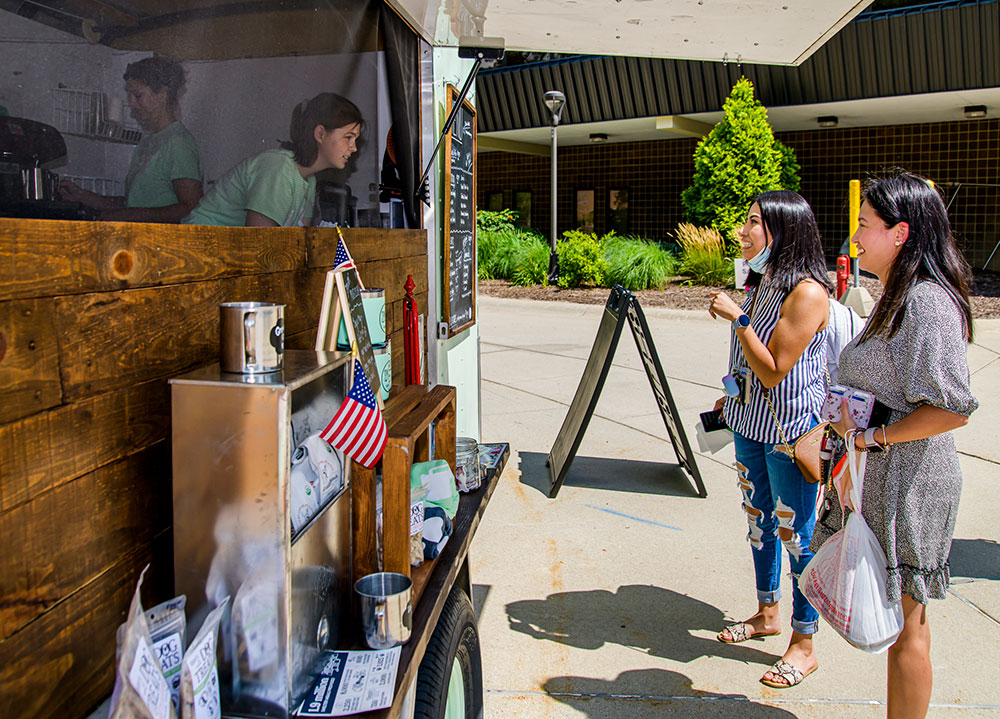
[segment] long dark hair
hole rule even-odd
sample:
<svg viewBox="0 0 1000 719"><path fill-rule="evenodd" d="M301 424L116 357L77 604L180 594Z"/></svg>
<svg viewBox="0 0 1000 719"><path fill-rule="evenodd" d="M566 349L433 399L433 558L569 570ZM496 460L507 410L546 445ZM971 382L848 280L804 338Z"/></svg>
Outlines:
<svg viewBox="0 0 1000 719"><path fill-rule="evenodd" d="M153 56L128 64L123 77L126 81L133 80L140 82L154 92L159 93L163 88L167 88L167 99L171 109L177 110L179 102L179 94L185 83L185 71L178 62L163 56Z"/></svg>
<svg viewBox="0 0 1000 719"><path fill-rule="evenodd" d="M290 124L290 139L280 143L281 147L292 152L296 163L303 167L309 167L315 162L318 154L318 147L314 135L314 131L317 125L321 125L329 131L356 124L363 130L365 123L361 112L350 100L336 93L329 92L319 94L310 100L302 102L294 108Z"/></svg>
<svg viewBox="0 0 1000 719"><path fill-rule="evenodd" d="M900 172L894 176L869 182L863 192L864 199L888 229L903 221L909 225L909 232L888 272L883 293L859 341L863 342L875 336L893 337L902 324L908 295L919 280L932 280L942 287L957 305L962 316L965 336L970 343L974 335L969 295L971 272L969 264L958 249L942 198L926 179L908 172Z"/></svg>
<svg viewBox="0 0 1000 719"><path fill-rule="evenodd" d="M760 206L762 224L772 239L770 254L765 270L769 285L779 290L786 295L791 293L800 282L812 278L832 294L835 288L828 275L817 222L810 206L800 194L790 191L780 190L760 193L752 201ZM759 284L760 276L753 272L748 284Z"/></svg>

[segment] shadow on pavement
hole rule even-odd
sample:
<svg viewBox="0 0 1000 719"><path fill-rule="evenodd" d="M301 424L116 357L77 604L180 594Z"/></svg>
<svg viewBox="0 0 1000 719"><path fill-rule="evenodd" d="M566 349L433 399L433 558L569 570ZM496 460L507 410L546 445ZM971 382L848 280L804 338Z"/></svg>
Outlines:
<svg viewBox="0 0 1000 719"><path fill-rule="evenodd" d="M656 669L624 671L615 679L610 681L594 678L570 676L552 677L541 686L551 697L590 717L630 717L661 716L668 714L689 717L707 717L727 719L773 719L794 718L794 714L779 708L749 701L744 695L727 695L695 690L690 679L679 672Z"/></svg>
<svg viewBox="0 0 1000 719"><path fill-rule="evenodd" d="M987 539L953 539L949 559L951 577L959 577L993 579L1000 579L1000 543Z"/></svg>
<svg viewBox="0 0 1000 719"><path fill-rule="evenodd" d="M714 635L726 625L724 614L714 606L677 592L650 585L624 585L616 591L596 590L550 594L545 600L522 600L505 605L511 629L533 637L584 649L595 650L606 644L616 644L640 650L654 656L686 663L703 656L715 656L768 666L778 659L786 647L785 636L770 638L768 648L778 653L763 650L764 640L758 639L739 645L720 643ZM710 636L695 636L693 631L710 631Z"/></svg>
<svg viewBox="0 0 1000 719"><path fill-rule="evenodd" d="M698 498L694 482L680 465L615 458L577 456L571 464L563 484L570 487L601 489L659 495ZM520 461L521 483L531 487L548 496L550 484L549 469L546 465L547 455L535 452L520 451L519 455Z"/></svg>

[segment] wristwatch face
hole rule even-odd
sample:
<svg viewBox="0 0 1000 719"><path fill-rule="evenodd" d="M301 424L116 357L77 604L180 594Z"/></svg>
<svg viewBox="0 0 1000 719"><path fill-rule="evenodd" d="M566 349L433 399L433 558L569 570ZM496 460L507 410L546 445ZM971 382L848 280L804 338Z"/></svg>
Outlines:
<svg viewBox="0 0 1000 719"><path fill-rule="evenodd" d="M732 324L734 328L744 328L750 326L750 317L746 314L742 314L734 320Z"/></svg>

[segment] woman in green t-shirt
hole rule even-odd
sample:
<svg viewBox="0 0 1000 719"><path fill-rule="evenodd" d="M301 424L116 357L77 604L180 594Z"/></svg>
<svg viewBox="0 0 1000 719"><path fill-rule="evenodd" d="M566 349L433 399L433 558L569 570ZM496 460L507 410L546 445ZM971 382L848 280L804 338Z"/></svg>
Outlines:
<svg viewBox="0 0 1000 719"><path fill-rule="evenodd" d="M144 222L177 223L196 206L202 195L202 168L201 157L194 136L176 119L179 112L179 94L184 85L184 71L180 64L167 58L154 56L128 65L124 77L131 113L145 133L133 153L126 178L124 196L106 196L84 190L69 180L60 184L61 199L80 203L100 211L102 220Z"/></svg>
<svg viewBox="0 0 1000 719"><path fill-rule="evenodd" d="M294 108L290 126L290 140L281 143L281 149L268 150L244 160L229 170L211 189L192 212L182 220L183 224L268 227L310 225L315 196L315 173L332 168L343 169L357 149L356 142L364 127L364 120L358 108L349 100L335 93L322 93Z"/></svg>

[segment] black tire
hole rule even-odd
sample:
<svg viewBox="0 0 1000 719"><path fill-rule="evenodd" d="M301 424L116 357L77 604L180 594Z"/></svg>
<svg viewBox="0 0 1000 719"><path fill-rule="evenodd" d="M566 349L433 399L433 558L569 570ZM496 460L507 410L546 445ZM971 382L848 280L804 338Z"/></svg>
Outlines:
<svg viewBox="0 0 1000 719"><path fill-rule="evenodd" d="M465 592L455 586L449 595L418 671L415 701L415 719L443 719L448 700L448 686L456 659L461 670L464 689L465 705L464 718L469 719L483 719L483 678L479 636L472 604Z"/></svg>

